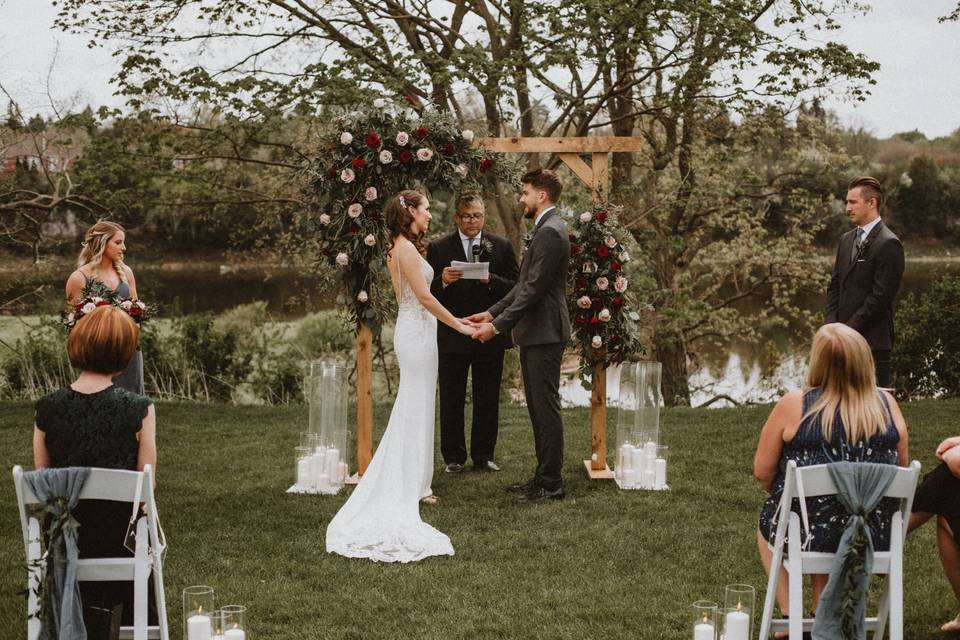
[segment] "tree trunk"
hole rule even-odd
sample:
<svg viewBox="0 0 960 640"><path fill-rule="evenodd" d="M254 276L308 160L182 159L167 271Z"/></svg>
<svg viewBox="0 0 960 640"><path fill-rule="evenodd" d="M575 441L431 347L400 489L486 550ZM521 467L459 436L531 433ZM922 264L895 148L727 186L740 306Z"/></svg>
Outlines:
<svg viewBox="0 0 960 640"><path fill-rule="evenodd" d="M682 335L654 336L654 347L657 359L662 365L662 390L665 406L690 406L690 392L688 382L688 372L686 347Z"/></svg>

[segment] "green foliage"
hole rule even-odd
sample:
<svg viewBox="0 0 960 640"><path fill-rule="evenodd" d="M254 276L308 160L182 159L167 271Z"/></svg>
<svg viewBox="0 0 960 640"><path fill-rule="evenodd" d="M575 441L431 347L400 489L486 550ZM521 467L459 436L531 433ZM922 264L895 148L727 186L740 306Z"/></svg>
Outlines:
<svg viewBox="0 0 960 640"><path fill-rule="evenodd" d="M342 314L335 311L325 311L308 315L298 322L294 340L298 347L303 353L307 360L312 360L325 355L340 353L350 353L354 347L354 340Z"/></svg>
<svg viewBox="0 0 960 640"><path fill-rule="evenodd" d="M28 325L23 335L11 345L3 344L8 347L0 360L3 376L0 385L0 397L22 399L34 399L68 385L75 377L66 352L66 334L61 323L56 318L44 317L37 323Z"/></svg>
<svg viewBox="0 0 960 640"><path fill-rule="evenodd" d="M935 281L925 293L918 295L914 293L908 294L898 303L895 321L896 340L892 357L893 384L899 396L911 399L926 397L960 397L960 276L944 276Z"/></svg>

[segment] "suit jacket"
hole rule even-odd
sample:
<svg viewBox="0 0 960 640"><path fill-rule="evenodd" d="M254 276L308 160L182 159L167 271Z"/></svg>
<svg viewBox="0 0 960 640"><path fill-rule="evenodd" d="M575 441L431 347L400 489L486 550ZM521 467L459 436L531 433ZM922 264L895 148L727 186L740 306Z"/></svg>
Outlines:
<svg viewBox="0 0 960 640"><path fill-rule="evenodd" d="M477 260L490 262L490 280L485 284L477 280L460 280L444 287L442 281L442 270L455 260L468 261L458 232L455 231L430 243L427 248L427 259L434 271L435 276L431 284L431 292L454 316L465 317L485 310L505 296L515 284L518 272L518 265L512 245L504 238L484 231L481 236L480 253ZM509 335L501 335L483 344L455 331L442 323L438 323L437 338L439 351L445 353L464 353L490 351L502 351L512 346Z"/></svg>
<svg viewBox="0 0 960 640"><path fill-rule="evenodd" d="M826 323L841 322L860 332L873 350L891 350L894 342L894 314L893 303L900 286L905 262L902 244L895 234L880 221L870 232L861 246L856 259L851 261L857 228L844 234L841 238L830 283L827 292Z"/></svg>
<svg viewBox="0 0 960 640"><path fill-rule="evenodd" d="M487 310L494 316L494 325L502 334L512 330L514 342L520 346L529 346L543 344L566 343L570 337L570 324L565 290L568 272L570 244L566 225L555 208L543 216L534 230L527 248L522 258L518 282L504 298Z"/></svg>

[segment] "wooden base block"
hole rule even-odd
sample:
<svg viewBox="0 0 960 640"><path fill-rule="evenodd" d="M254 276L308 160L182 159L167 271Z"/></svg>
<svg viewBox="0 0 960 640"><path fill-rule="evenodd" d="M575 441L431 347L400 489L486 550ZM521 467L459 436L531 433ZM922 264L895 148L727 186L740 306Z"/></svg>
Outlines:
<svg viewBox="0 0 960 640"><path fill-rule="evenodd" d="M591 480L613 480L615 476L614 472L606 464L603 470L595 470L591 468L592 463L591 460L584 460L584 465L588 475Z"/></svg>
<svg viewBox="0 0 960 640"><path fill-rule="evenodd" d="M354 473L346 478L344 482L345 485L357 485L360 480L360 476L358 473Z"/></svg>

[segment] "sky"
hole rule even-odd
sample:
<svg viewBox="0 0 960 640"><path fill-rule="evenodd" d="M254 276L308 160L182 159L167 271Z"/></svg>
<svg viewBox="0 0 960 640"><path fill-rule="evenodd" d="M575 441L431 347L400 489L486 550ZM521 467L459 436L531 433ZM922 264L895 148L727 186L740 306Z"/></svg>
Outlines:
<svg viewBox="0 0 960 640"><path fill-rule="evenodd" d="M870 14L845 16L839 21L843 29L832 37L881 64L872 93L864 103L852 104L838 95L828 100L827 106L837 112L842 122L848 126L861 127L880 137L917 129L930 137L946 136L960 127L960 23L939 24L936 17L949 13L956 4L956 0L874 0ZM87 104L121 106L124 99L112 95L114 90L108 81L120 64L107 49L88 49L85 36L62 33L51 26L56 11L48 0L0 0L0 83L15 96L28 114L47 110L51 100L46 87L52 87L53 103L70 108Z"/></svg>

